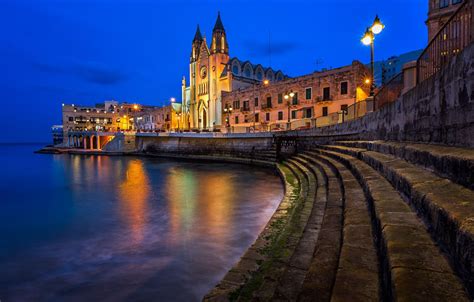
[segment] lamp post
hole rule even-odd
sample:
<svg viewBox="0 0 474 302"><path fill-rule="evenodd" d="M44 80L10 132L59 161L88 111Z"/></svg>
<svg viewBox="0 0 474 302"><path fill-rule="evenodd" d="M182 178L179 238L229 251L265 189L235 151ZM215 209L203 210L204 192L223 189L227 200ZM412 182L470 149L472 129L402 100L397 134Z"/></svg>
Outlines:
<svg viewBox="0 0 474 302"><path fill-rule="evenodd" d="M372 25L366 29L366 31L364 35L361 40L361 41L364 45L372 47L371 48L371 75L370 96L373 97L374 95L375 82L374 75L374 43L375 35L380 34L384 28L385 27L382 23L377 15Z"/></svg>
<svg viewBox="0 0 474 302"><path fill-rule="evenodd" d="M231 106L228 106L227 103L224 109L224 113L227 114L226 125L230 130L230 114L232 113L233 109Z"/></svg>
<svg viewBox="0 0 474 302"><path fill-rule="evenodd" d="M180 132L180 123L181 113L179 113L177 114L178 118L178 132Z"/></svg>
<svg viewBox="0 0 474 302"><path fill-rule="evenodd" d="M254 133L256 130L256 101L255 99L258 97L256 91L256 86L254 86L254 104L253 109L253 125ZM269 85L269 81L268 79L264 79L263 81L263 85L265 86ZM262 101L261 99L260 101Z"/></svg>
<svg viewBox="0 0 474 302"><path fill-rule="evenodd" d="M285 100L287 100L288 111L287 122L287 130L291 130L291 119L290 115L291 103L290 97L292 100L295 95L296 94L292 91L288 92L290 93L286 92L284 96Z"/></svg>

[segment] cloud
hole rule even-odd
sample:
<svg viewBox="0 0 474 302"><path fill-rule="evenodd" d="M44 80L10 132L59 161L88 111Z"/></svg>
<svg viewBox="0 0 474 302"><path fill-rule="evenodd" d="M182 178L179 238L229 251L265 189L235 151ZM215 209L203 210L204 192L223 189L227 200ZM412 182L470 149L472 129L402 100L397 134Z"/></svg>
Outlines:
<svg viewBox="0 0 474 302"><path fill-rule="evenodd" d="M33 62L33 67L42 72L63 75L70 75L90 83L101 85L114 85L124 81L128 78L124 73L117 69L111 68L100 63L94 62L81 62L67 61L62 62L47 63L41 62Z"/></svg>
<svg viewBox="0 0 474 302"><path fill-rule="evenodd" d="M258 40L245 40L245 46L256 56L262 57L271 55L274 56L279 56L287 54L291 52L298 47L297 43L288 41L271 41L270 43L264 41Z"/></svg>

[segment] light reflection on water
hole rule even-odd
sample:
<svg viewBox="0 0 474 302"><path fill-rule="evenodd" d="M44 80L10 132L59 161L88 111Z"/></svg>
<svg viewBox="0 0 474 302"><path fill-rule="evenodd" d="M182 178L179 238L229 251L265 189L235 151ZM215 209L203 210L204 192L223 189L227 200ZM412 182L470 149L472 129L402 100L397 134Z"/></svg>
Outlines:
<svg viewBox="0 0 474 302"><path fill-rule="evenodd" d="M0 176L0 190L5 198L0 201L0 294L1 301L147 301L151 300L170 301L195 301L200 299L226 272L254 240L277 206L283 194L279 179L271 172L240 165L181 162L141 158L31 155L32 146L0 148L0 164L5 170Z"/></svg>

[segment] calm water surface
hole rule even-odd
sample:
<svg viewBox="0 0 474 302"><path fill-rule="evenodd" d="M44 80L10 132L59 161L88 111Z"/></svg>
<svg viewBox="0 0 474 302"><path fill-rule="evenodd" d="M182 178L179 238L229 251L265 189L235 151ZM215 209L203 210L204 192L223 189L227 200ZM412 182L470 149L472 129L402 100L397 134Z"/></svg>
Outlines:
<svg viewBox="0 0 474 302"><path fill-rule="evenodd" d="M283 195L282 186L278 177L270 171L240 165L213 163L196 163L144 158L59 155L39 155L31 153L40 145L0 145L0 258L0 298L1 302L18 301L198 301L226 273L255 239L275 210Z"/></svg>

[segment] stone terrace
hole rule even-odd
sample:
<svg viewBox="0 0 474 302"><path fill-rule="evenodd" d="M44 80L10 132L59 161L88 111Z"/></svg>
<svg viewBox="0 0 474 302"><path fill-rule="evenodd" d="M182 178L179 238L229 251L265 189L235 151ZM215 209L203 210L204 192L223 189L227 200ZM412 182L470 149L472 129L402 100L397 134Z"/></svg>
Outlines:
<svg viewBox="0 0 474 302"><path fill-rule="evenodd" d="M474 48L472 44L440 72L381 110L347 123L299 132L285 133L281 137L295 139L295 144L276 151L282 161L276 165L285 182L286 194L279 208L255 243L214 289L204 299L208 301L236 300L280 301L468 301L474 298L474 109ZM261 159L274 162L273 156Z"/></svg>

